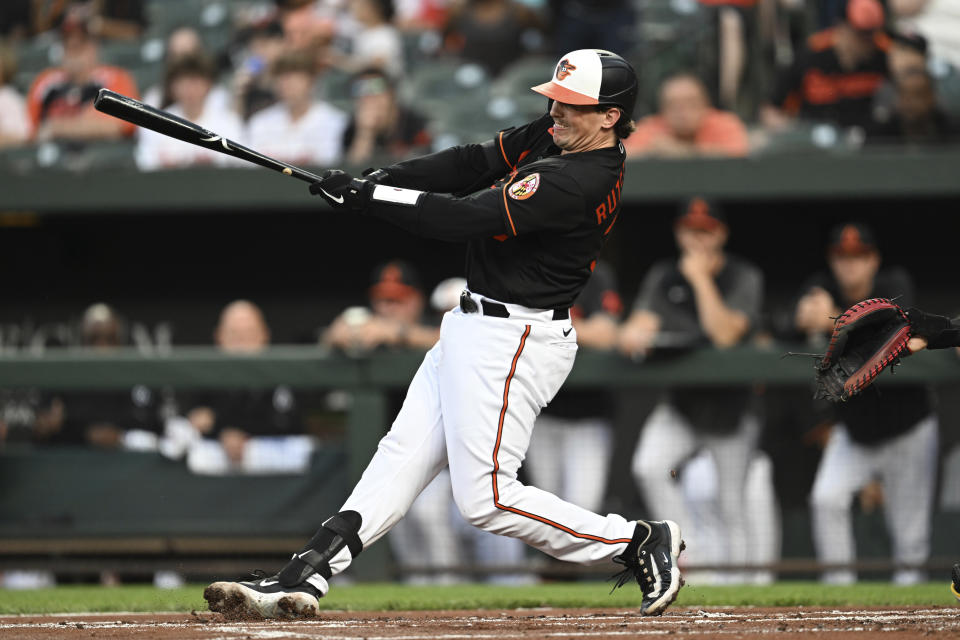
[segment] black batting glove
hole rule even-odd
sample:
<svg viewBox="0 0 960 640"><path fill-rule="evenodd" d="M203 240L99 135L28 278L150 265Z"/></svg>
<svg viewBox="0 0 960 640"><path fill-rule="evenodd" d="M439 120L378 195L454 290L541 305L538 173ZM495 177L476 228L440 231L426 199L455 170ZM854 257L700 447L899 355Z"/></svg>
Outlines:
<svg viewBox="0 0 960 640"><path fill-rule="evenodd" d="M311 184L309 188L310 193L321 196L333 209L344 210L358 212L362 211L368 206L372 184L366 180L354 178L349 174L340 170L327 170L321 176L321 180Z"/></svg>
<svg viewBox="0 0 960 640"><path fill-rule="evenodd" d="M393 185L392 180L389 174L384 169L367 168L362 173L362 178L375 184Z"/></svg>

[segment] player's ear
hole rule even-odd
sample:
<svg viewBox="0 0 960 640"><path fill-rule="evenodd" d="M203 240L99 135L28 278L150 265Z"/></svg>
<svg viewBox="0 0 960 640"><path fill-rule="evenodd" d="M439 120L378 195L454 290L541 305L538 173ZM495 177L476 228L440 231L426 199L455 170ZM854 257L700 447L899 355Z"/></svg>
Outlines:
<svg viewBox="0 0 960 640"><path fill-rule="evenodd" d="M606 129L615 127L622 116L621 110L617 107L609 107L603 112L604 118L603 117L602 127Z"/></svg>

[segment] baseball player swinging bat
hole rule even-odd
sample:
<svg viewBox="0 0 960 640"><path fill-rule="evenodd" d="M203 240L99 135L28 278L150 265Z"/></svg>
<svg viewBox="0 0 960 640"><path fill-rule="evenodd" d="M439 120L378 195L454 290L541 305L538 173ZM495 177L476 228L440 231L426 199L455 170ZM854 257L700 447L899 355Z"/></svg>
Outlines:
<svg viewBox="0 0 960 640"><path fill-rule="evenodd" d="M310 183L318 182L322 177L305 170L270 157L236 143L185 119L147 105L139 101L107 89L101 88L94 104L95 108L104 113L173 138L268 168Z"/></svg>

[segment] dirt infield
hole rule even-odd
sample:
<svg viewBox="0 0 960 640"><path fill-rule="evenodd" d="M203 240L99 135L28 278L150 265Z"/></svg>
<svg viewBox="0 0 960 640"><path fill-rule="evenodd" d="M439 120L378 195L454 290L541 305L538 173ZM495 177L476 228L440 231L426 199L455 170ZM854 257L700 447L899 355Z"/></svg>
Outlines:
<svg viewBox="0 0 960 640"><path fill-rule="evenodd" d="M794 608L677 608L658 618L644 618L629 610L528 609L507 611L359 612L324 612L315 621L278 621L232 622L209 612L186 614L109 614L0 617L0 639L30 640L56 638L226 640L296 639L441 640L560 638L597 638L652 635L693 636L700 638L756 638L779 634L811 633L820 638L874 638L903 639L929 636L960 637L960 609L953 607L927 608L820 609L800 607Z"/></svg>

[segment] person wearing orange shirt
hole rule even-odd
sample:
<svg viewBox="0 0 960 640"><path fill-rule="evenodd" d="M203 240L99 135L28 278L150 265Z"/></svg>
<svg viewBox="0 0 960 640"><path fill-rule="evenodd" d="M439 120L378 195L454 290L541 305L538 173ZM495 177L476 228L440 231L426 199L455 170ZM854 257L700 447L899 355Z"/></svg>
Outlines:
<svg viewBox="0 0 960 640"><path fill-rule="evenodd" d="M107 88L131 97L138 98L136 83L131 75L123 69L100 64L98 42L91 34L85 20L78 18L65 21L61 28L64 55L61 66L44 70L36 78L28 93L27 104L34 139L38 141L56 140L105 140L131 136L135 129L134 125L96 111L92 105L100 88Z"/></svg>
<svg viewBox="0 0 960 640"><path fill-rule="evenodd" d="M628 156L658 156L662 157L707 156L719 156L736 157L748 155L749 143L745 125L735 114L719 110L712 107L706 86L697 76L687 73L681 73L667 78L661 85L659 96L659 112L641 119L635 131L624 143Z"/></svg>
<svg viewBox="0 0 960 640"><path fill-rule="evenodd" d="M883 31L885 20L884 10L879 0L847 0L841 16L834 27L810 35L806 48L799 53L791 67L779 75L769 104L763 106L760 113L762 122L768 129L777 130L785 128L795 119L832 123L842 127L866 127L871 123L874 95L889 76L888 52L891 40Z"/></svg>

